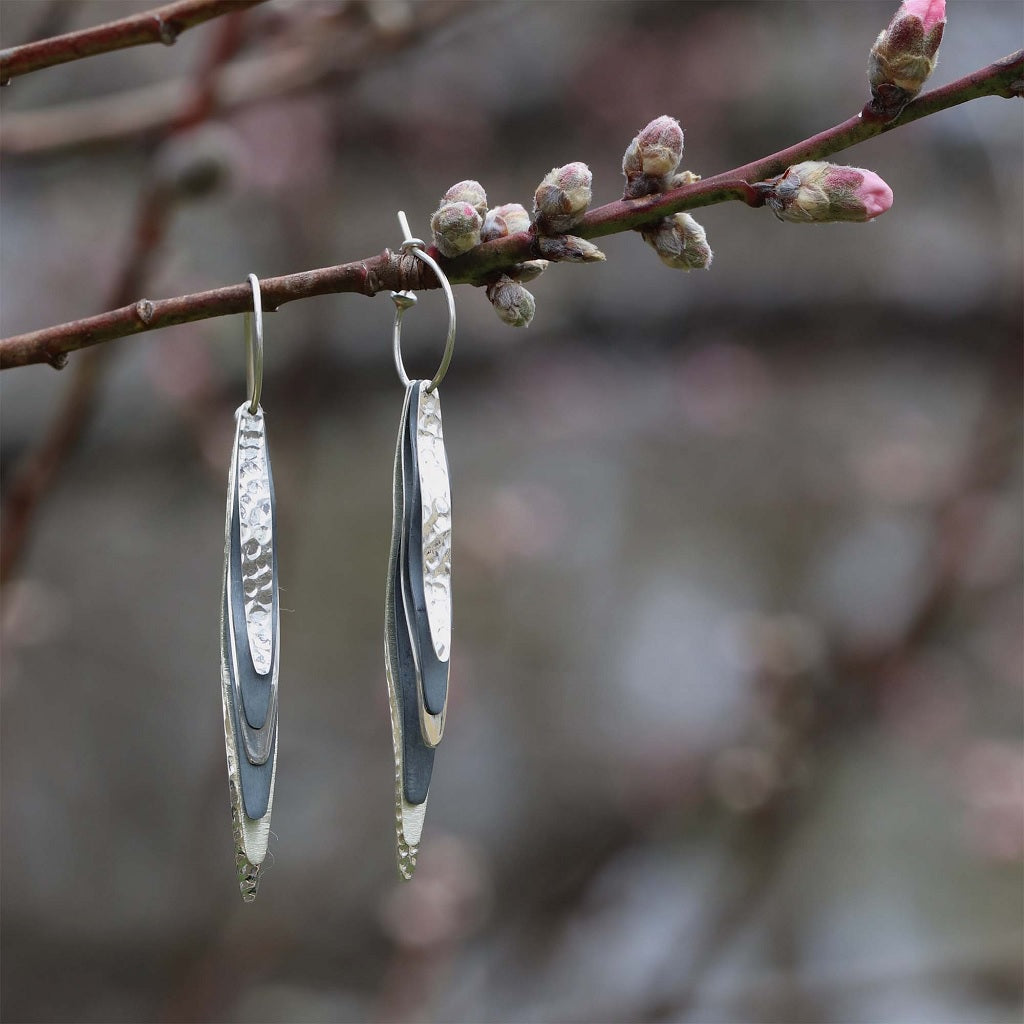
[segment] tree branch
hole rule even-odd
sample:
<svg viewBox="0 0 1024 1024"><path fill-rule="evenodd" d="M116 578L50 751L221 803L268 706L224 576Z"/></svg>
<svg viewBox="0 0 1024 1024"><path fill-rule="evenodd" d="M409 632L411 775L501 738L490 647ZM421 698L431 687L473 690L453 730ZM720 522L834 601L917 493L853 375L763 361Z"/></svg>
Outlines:
<svg viewBox="0 0 1024 1024"><path fill-rule="evenodd" d="M214 18L261 4L267 0L180 0L152 10L90 28L0 51L0 82L7 84L12 78L45 68L124 48L157 43L172 45L183 31Z"/></svg>
<svg viewBox="0 0 1024 1024"><path fill-rule="evenodd" d="M917 99L891 121L883 122L860 114L780 152L707 179L662 194L613 202L590 211L572 231L580 237L593 238L625 231L680 211L736 200L757 205L748 184L780 173L793 163L832 155L880 134L948 108L984 96L1020 97L1024 75L1024 51L1020 51ZM99 315L0 340L0 369L39 363L62 367L70 352L119 338L182 323L243 312L252 306L248 285L240 284L159 301L143 300ZM379 255L345 264L260 281L265 310L272 311L290 301L323 294L351 292L372 296L383 290L421 290L439 287L433 273L412 257L397 255L386 249ZM535 229L482 244L456 259L446 259L431 250L452 283L484 284L500 271L541 256Z"/></svg>
<svg viewBox="0 0 1024 1024"><path fill-rule="evenodd" d="M215 104L221 114L249 107L272 98L301 93L321 85L353 80L369 66L376 66L384 55L403 51L467 10L459 0L423 0L411 10L409 21L400 27L361 23L345 9L318 24L318 31L303 42L232 62L217 76ZM134 139L163 130L177 115L181 94L194 88L190 79L182 76L129 90L42 108L5 113L0 153L32 156L66 148Z"/></svg>

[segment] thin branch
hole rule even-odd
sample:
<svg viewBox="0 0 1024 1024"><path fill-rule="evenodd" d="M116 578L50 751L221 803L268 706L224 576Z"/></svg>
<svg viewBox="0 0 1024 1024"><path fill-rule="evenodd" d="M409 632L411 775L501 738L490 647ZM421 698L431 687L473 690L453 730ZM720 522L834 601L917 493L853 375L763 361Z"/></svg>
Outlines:
<svg viewBox="0 0 1024 1024"><path fill-rule="evenodd" d="M208 20L266 2L266 0L181 0L155 9L90 28L0 51L0 82L7 84L12 78L45 68L124 48L157 43L172 45L181 33Z"/></svg>
<svg viewBox="0 0 1024 1024"><path fill-rule="evenodd" d="M880 134L951 107L984 96L1019 97L1024 69L1024 50L920 97L888 124L856 116L776 154L664 194L613 202L591 210L573 231L583 238L593 238L629 230L674 213L729 201L756 203L748 184L779 173L795 162L828 156ZM95 316L0 340L0 369L40 363L63 367L68 353L108 341L177 324L244 312L252 304L248 286L243 283L155 302L147 299ZM421 290L439 287L431 271L414 259L385 250L376 256L344 264L260 281L265 310L275 310L289 301L330 293L358 293L371 296L385 290ZM541 256L534 229L482 244L461 257L447 260L431 249L452 283L484 284L497 272Z"/></svg>
<svg viewBox="0 0 1024 1024"><path fill-rule="evenodd" d="M336 15L318 24L318 30L301 43L232 62L218 77L216 84L216 107L223 115L281 96L300 94L322 85L352 80L370 66L377 66L382 56L407 49L468 9L460 0L423 0L411 10L407 24L382 26ZM47 107L5 113L0 153L32 156L85 145L108 144L160 132L177 114L182 93L194 87L188 77L171 79L121 92Z"/></svg>

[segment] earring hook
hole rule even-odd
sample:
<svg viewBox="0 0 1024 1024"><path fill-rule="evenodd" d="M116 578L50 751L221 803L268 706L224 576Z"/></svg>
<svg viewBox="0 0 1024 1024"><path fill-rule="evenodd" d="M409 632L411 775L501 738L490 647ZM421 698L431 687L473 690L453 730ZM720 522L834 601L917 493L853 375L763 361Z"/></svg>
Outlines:
<svg viewBox="0 0 1024 1024"><path fill-rule="evenodd" d="M398 218L404 238L401 249L404 253L410 253L424 263L434 272L444 291L448 306L449 326L444 352L438 369L426 389L429 394L440 384L447 372L453 354L456 329L456 312L454 298L449 281L437 263L425 250L423 240L413 237L404 211L398 211ZM416 303L416 295L411 291L391 292L396 309L393 337L394 357L398 375L404 386L411 384L401 356L401 325L404 312Z"/></svg>
<svg viewBox="0 0 1024 1024"><path fill-rule="evenodd" d="M245 330L247 392L249 400L248 413L253 416L258 411L262 388L263 372L263 321L261 296L259 280L255 274L250 273L247 279L252 289L253 303L253 310L244 312Z"/></svg>

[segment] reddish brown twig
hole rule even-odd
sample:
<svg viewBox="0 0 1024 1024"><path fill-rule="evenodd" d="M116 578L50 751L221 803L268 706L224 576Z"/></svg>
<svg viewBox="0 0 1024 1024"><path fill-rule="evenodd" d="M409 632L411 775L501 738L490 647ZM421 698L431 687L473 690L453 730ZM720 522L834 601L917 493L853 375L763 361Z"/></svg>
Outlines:
<svg viewBox="0 0 1024 1024"><path fill-rule="evenodd" d="M299 93L329 83L343 82L378 64L382 56L410 47L435 29L468 10L459 0L431 0L412 7L410 23L398 28L360 20L355 13L346 18L339 14L326 19L325 26L303 42L234 61L216 77L216 105L222 113L252 106L271 98ZM0 153L35 155L77 146L108 143L158 134L177 116L182 92L193 87L189 78L174 78L134 89L53 106L5 113Z"/></svg>
<svg viewBox="0 0 1024 1024"><path fill-rule="evenodd" d="M680 211L736 200L756 205L748 184L780 173L795 162L824 157L923 117L985 95L1018 96L1024 67L1024 50L923 96L907 106L897 118L886 124L854 117L782 151L743 166L663 194L610 203L590 211L573 233L587 239L625 231ZM70 352L119 338L177 324L244 312L251 300L246 284L235 285L159 301L143 300L91 317L0 340L0 369L45 362L60 368ZM431 271L415 260L385 250L378 255L345 264L260 281L265 308L271 311L290 301L322 294L352 292L372 296L383 290L424 289L439 287ZM443 259L432 249L452 283L482 284L497 271L540 256L533 230L483 244L455 259Z"/></svg>
<svg viewBox="0 0 1024 1024"><path fill-rule="evenodd" d="M172 45L183 31L214 18L261 4L267 0L180 0L156 9L90 28L6 49L0 52L0 82L6 83L12 78L45 68L124 48L157 43Z"/></svg>

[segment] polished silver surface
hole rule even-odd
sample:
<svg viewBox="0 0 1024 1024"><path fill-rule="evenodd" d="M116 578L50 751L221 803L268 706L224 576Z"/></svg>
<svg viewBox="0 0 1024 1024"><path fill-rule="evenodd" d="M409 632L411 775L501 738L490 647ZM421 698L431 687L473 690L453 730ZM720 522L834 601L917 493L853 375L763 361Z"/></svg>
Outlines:
<svg viewBox="0 0 1024 1024"><path fill-rule="evenodd" d="M255 274L249 274L247 279L250 285L253 297L253 310L244 314L246 345L246 359L248 403L248 409L251 414L255 414L259 407L262 388L263 370L263 329L262 302L259 281Z"/></svg>
<svg viewBox="0 0 1024 1024"><path fill-rule="evenodd" d="M449 473L444 443L439 394L437 390L429 391L421 384L417 414L418 468L422 507L422 556L424 591L432 642L438 660L448 662L450 654L452 619L451 576L452 527Z"/></svg>
<svg viewBox="0 0 1024 1024"><path fill-rule="evenodd" d="M264 415L261 408L253 416L244 403L237 411L238 489L240 541L240 570L244 596L246 626L254 669L261 675L266 675L272 668L273 638L277 616L273 591L273 528L272 503Z"/></svg>
<svg viewBox="0 0 1024 1024"><path fill-rule="evenodd" d="M417 301L415 293L409 291L391 292L392 300L396 308L396 312L393 331L393 357L396 370L404 387L408 388L411 382L404 365L401 352L401 329L404 312L415 305Z"/></svg>

